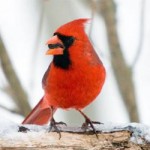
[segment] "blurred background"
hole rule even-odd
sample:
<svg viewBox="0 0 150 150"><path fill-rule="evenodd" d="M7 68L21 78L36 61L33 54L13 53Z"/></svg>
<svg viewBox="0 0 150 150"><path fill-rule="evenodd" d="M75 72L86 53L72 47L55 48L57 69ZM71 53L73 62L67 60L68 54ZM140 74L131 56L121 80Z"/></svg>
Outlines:
<svg viewBox="0 0 150 150"><path fill-rule="evenodd" d="M101 93L93 103L83 110L91 119L105 123L106 122L122 123L133 122L139 122L150 125L150 60L150 40L150 1L146 0L76 0L17 0L13 1L7 0L0 0L0 119L7 119L19 123L21 123L23 119L38 102L43 95L42 85L41 82L43 75L52 59L52 56L46 56L45 53L47 49L46 42L53 34L56 29L63 24L78 18L92 18L91 23L87 25L87 33L96 51L103 62L107 72L106 81ZM84 121L81 115L77 112L73 110L63 111L65 110L58 110L54 117L58 121L63 121L71 125L78 125Z"/></svg>

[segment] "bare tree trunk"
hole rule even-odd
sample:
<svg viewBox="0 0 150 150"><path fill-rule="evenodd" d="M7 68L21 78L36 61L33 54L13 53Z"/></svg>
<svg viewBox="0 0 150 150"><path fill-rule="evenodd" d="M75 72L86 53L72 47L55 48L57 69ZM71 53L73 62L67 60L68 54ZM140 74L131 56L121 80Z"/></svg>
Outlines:
<svg viewBox="0 0 150 150"><path fill-rule="evenodd" d="M2 68L7 79L10 86L11 94L12 92L12 97L17 107L17 108L21 114L25 116L26 115L30 112L31 108L28 102L28 99L27 94L23 88L15 72L13 67L6 50L0 37L0 60Z"/></svg>
<svg viewBox="0 0 150 150"><path fill-rule="evenodd" d="M129 111L130 120L134 122L139 122L138 112L136 102L135 92L134 85L132 77L132 73L128 65L126 64L124 56L123 56L119 40L117 32L116 24L115 11L115 4L113 0L101 0L100 6L101 14L103 17L105 22L107 33L108 40L110 49L111 59L112 65L114 72L118 85L120 92L125 103L127 107L128 113Z"/></svg>

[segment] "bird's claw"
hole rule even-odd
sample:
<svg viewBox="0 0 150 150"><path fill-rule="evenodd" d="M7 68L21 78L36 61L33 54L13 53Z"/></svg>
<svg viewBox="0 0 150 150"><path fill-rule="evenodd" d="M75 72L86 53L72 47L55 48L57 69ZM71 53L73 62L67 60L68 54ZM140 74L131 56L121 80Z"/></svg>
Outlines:
<svg viewBox="0 0 150 150"><path fill-rule="evenodd" d="M67 126L67 124L61 121L59 122L55 122L56 125L63 125Z"/></svg>
<svg viewBox="0 0 150 150"><path fill-rule="evenodd" d="M94 126L94 124L103 124L103 123L96 121L91 121L90 119L86 118L86 120L84 124L83 122L82 129L86 129L85 130L90 126L92 129L97 138L98 138L97 132Z"/></svg>
<svg viewBox="0 0 150 150"><path fill-rule="evenodd" d="M61 132L59 128L58 129L58 125L63 125L67 126L67 124L63 122L56 122L54 119L53 117L50 123L50 126L48 131L49 133L52 129L53 127L55 132L56 131L59 135L59 140L61 137Z"/></svg>

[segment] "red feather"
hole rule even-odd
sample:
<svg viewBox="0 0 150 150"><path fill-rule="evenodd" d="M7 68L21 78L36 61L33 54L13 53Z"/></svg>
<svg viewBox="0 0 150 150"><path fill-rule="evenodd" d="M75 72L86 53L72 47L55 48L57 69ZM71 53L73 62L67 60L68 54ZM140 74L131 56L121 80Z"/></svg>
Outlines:
<svg viewBox="0 0 150 150"><path fill-rule="evenodd" d="M97 55L93 47L84 30L84 24L90 19L79 19L68 23L64 25L57 29L54 35L53 41L51 45L51 38L48 42L49 49L47 54L53 54L54 58L50 66L46 72L43 78L44 97L42 99L32 111L23 122L23 124L27 123L31 124L44 124L48 122L53 117L53 113L55 112L57 108L62 108L64 109L73 108L78 110L83 108L90 104L97 96L100 92L104 83L106 74L105 69L101 61ZM56 44L54 40L54 39L56 39ZM61 53L58 52L61 51ZM53 110L53 112L50 111Z"/></svg>

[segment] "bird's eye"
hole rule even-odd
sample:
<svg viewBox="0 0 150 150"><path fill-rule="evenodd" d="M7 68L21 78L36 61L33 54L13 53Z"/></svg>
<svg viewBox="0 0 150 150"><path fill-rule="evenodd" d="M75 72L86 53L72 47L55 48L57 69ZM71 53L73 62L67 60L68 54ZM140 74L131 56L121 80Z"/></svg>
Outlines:
<svg viewBox="0 0 150 150"><path fill-rule="evenodd" d="M72 36L68 37L68 39L66 41L68 45L72 45L74 41L74 37L70 37Z"/></svg>
<svg viewBox="0 0 150 150"><path fill-rule="evenodd" d="M70 47L73 43L75 38L71 36L61 36L60 38L64 44L66 48Z"/></svg>
<svg viewBox="0 0 150 150"><path fill-rule="evenodd" d="M73 36L66 36L59 33L54 33L55 36L56 34L63 43L66 48L69 48L73 43L75 39Z"/></svg>

